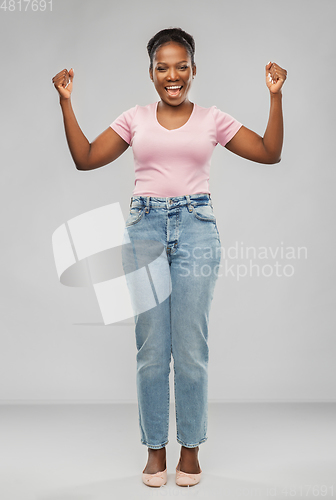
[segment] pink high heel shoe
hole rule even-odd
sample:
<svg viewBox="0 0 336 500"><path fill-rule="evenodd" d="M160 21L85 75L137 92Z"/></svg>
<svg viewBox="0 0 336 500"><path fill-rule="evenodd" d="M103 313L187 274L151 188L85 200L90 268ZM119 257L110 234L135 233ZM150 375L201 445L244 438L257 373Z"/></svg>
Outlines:
<svg viewBox="0 0 336 500"><path fill-rule="evenodd" d="M156 487L160 487L167 483L167 467L164 471L160 471L154 474L148 474L143 472L142 475L142 481L148 486Z"/></svg>
<svg viewBox="0 0 336 500"><path fill-rule="evenodd" d="M191 486L199 483L201 478L202 472L195 474L190 473L186 473L182 471L177 469L179 463L176 468L176 484L179 486Z"/></svg>

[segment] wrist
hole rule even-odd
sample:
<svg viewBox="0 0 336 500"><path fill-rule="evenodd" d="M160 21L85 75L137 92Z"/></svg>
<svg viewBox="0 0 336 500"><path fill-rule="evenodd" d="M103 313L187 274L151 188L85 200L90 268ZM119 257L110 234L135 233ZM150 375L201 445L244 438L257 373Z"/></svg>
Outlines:
<svg viewBox="0 0 336 500"><path fill-rule="evenodd" d="M282 97L282 92L280 88L280 91L276 93L274 93L270 91L269 90L270 94L270 97L274 99L281 99Z"/></svg>
<svg viewBox="0 0 336 500"><path fill-rule="evenodd" d="M68 98L64 98L60 97L59 102L61 106L65 105L69 105L71 103L71 99L70 97Z"/></svg>

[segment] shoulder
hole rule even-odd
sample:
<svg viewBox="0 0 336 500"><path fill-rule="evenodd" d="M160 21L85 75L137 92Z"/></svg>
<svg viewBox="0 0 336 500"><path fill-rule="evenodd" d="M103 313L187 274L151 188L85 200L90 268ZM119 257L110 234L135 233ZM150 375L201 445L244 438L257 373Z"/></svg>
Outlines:
<svg viewBox="0 0 336 500"><path fill-rule="evenodd" d="M153 113L156 105L156 102L155 102L145 105L140 105L138 104L130 108L124 112L124 114L129 120L133 121L134 119L138 120L138 119L142 120L146 118L146 117L150 117Z"/></svg>
<svg viewBox="0 0 336 500"><path fill-rule="evenodd" d="M196 103L194 103L194 104L196 108L198 113L201 114L207 114L212 113L212 109L216 106L206 107L202 106Z"/></svg>
<svg viewBox="0 0 336 500"><path fill-rule="evenodd" d="M209 107L200 106L200 105L195 103L196 111L199 118L202 119L208 118L211 120L216 120L219 114L225 114L216 107L218 106L213 105Z"/></svg>
<svg viewBox="0 0 336 500"><path fill-rule="evenodd" d="M137 109L138 108L141 110L148 111L154 109L157 103L156 101L149 104L145 105L137 105Z"/></svg>
<svg viewBox="0 0 336 500"><path fill-rule="evenodd" d="M140 117L140 119L144 117L146 114L148 115L150 111L153 107L155 103L143 106L137 104L127 109L119 114L115 119L113 123L114 124L126 124L129 126L133 123L134 119Z"/></svg>
<svg viewBox="0 0 336 500"><path fill-rule="evenodd" d="M224 111L219 108L215 105L214 105L209 108L211 111L211 112L215 119L219 118L220 117L228 116L228 114Z"/></svg>
<svg viewBox="0 0 336 500"><path fill-rule="evenodd" d="M223 111L216 106L215 105L208 109L210 109L215 122L217 127L220 126L229 126L233 124L237 125L241 123L231 115L227 112Z"/></svg>

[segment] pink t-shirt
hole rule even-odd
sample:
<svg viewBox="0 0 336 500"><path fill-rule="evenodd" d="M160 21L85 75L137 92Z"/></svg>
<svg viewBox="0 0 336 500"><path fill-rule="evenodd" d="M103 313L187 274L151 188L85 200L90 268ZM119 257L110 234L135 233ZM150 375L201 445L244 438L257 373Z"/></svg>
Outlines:
<svg viewBox="0 0 336 500"><path fill-rule="evenodd" d="M214 106L207 108L200 106L195 103L189 120L180 128L169 130L158 123L157 116L157 109L158 101L145 106L136 105L119 115L110 125L133 149L135 173L135 187L132 195L166 197L183 196L187 194L210 193L209 184L211 157L215 146L219 143L224 147L238 131L242 124L231 116Z"/></svg>

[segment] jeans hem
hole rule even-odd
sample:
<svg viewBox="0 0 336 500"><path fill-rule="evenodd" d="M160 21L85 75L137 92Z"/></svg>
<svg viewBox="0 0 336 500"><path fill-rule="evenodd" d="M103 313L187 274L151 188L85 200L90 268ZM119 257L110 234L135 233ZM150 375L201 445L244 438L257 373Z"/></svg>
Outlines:
<svg viewBox="0 0 336 500"><path fill-rule="evenodd" d="M183 446L187 448L193 448L198 446L208 440L208 437L205 437L197 443L192 444L188 444L183 442L178 438L177 437L177 442Z"/></svg>
<svg viewBox="0 0 336 500"><path fill-rule="evenodd" d="M149 444L143 440L141 440L141 443L148 447L148 448L155 449L160 449L164 447L168 444L169 441L167 441L161 444L157 445Z"/></svg>

